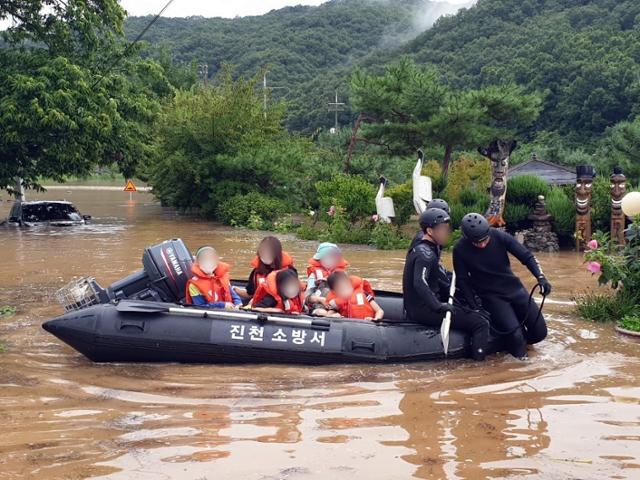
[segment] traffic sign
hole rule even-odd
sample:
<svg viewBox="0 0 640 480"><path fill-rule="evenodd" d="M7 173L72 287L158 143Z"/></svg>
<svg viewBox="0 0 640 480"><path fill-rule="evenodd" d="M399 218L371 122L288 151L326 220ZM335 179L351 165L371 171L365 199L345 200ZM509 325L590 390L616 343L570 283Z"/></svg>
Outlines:
<svg viewBox="0 0 640 480"><path fill-rule="evenodd" d="M124 192L137 192L137 189L135 185L131 179L128 179L124 188Z"/></svg>

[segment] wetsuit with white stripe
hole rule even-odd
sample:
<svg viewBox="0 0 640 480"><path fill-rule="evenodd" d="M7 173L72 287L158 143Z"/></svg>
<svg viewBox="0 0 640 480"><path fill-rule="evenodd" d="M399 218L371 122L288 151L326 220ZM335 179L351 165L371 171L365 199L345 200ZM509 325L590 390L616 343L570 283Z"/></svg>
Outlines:
<svg viewBox="0 0 640 480"><path fill-rule="evenodd" d="M408 252L403 274L403 286L404 304L409 320L414 322L432 326L439 327L444 317L442 297L443 292L440 291L440 248L435 244L427 240L423 240L413 246ZM474 358L480 360L484 358L488 341L489 323L480 313L455 306L452 317L452 328L468 332L472 337L472 346L471 351Z"/></svg>

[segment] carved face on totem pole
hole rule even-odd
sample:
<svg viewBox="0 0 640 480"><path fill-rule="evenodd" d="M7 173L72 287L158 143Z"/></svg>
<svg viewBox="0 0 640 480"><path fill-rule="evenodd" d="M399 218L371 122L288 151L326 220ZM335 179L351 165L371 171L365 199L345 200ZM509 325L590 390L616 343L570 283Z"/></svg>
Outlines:
<svg viewBox="0 0 640 480"><path fill-rule="evenodd" d="M503 216L505 205L507 186L507 174L509 166L510 155L517 146L517 141L494 140L487 148L479 147L477 151L490 160L491 164L492 182L490 188L491 202L485 214L490 224L495 227L502 227L506 225Z"/></svg>
<svg viewBox="0 0 640 480"><path fill-rule="evenodd" d="M586 166L578 166L576 170L577 174L576 193L575 199L576 209L576 248L579 250L583 249L585 244L590 241L592 236L591 213L591 203L593 179L595 175L594 167Z"/></svg>
<svg viewBox="0 0 640 480"><path fill-rule="evenodd" d="M621 204L626 192L626 178L620 167L615 167L613 173L610 178L611 182L610 186L611 192L611 239L621 245L625 242L624 234L625 224L625 216L622 210Z"/></svg>

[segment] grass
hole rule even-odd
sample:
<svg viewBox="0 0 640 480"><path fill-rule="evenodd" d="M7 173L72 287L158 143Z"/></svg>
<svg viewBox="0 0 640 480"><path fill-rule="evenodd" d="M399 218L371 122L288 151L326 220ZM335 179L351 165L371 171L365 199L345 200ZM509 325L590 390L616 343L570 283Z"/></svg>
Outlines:
<svg viewBox="0 0 640 480"><path fill-rule="evenodd" d="M631 294L623 290L619 290L614 294L606 294L590 293L584 294L576 298L576 311L581 317L598 323L619 322L627 317L637 316L640 299L637 294Z"/></svg>

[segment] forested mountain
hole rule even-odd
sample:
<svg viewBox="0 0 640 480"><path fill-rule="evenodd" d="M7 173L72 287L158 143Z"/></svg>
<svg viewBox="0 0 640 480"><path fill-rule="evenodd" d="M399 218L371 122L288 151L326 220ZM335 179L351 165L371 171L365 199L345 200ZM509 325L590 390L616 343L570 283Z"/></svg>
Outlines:
<svg viewBox="0 0 640 480"><path fill-rule="evenodd" d="M214 75L225 62L231 64L238 73L252 76L265 66L269 67L268 83L274 87L273 94L275 98L284 98L289 102L288 125L295 130L311 131L318 127L331 124L331 116L327 111L327 102L331 101L336 87L342 100L346 97L349 76L353 68L365 55L378 50L394 49L402 45L430 26L438 17L455 12L459 7L447 3L423 0L334 0L316 7L302 6L288 7L259 16L230 19L193 17L187 18L162 18L145 34L145 39L151 46L152 54L164 49L179 62L207 63L210 76ZM149 21L151 17L130 17L126 25L127 34L133 38ZM343 123L351 120L348 110L342 116Z"/></svg>
<svg viewBox="0 0 640 480"><path fill-rule="evenodd" d="M511 81L546 93L545 108L536 126L537 130L548 130L567 137L575 144L597 138L606 128L637 114L640 106L640 3L636 0L480 0L475 7L461 12L454 17L441 19L435 26L404 46L401 51L412 55L418 63L435 63L450 82L458 86L474 87Z"/></svg>
<svg viewBox="0 0 640 480"><path fill-rule="evenodd" d="M151 52L166 49L180 62L206 62L212 76L224 61L234 66L239 74L252 75L269 64L269 84L277 88L272 94L289 102L288 125L292 130L309 132L332 123L327 104L337 87L342 100L348 101L348 79L357 66L378 70L382 66L408 54L418 63L435 65L449 84L456 88L473 88L513 82L545 95L543 112L535 125L523 135L557 141L572 148L583 146L589 150L608 128L637 115L640 101L640 2L632 0L478 0L456 14L442 17L429 29L430 24L439 14L453 12L457 7L421 0L335 0L317 7L289 7L260 16L231 19L213 18L161 19L147 34L146 39L151 45ZM140 31L149 18L129 18L127 28L130 35ZM352 121L354 114L347 109L340 118L343 123Z"/></svg>

